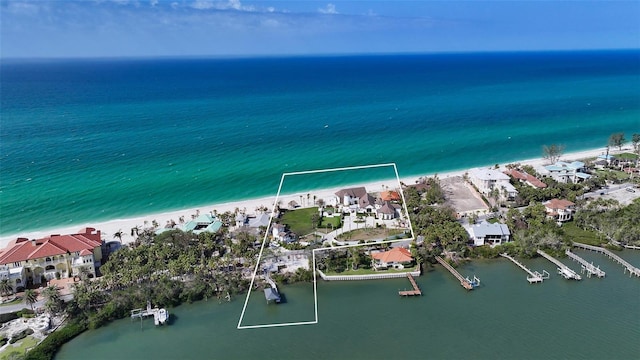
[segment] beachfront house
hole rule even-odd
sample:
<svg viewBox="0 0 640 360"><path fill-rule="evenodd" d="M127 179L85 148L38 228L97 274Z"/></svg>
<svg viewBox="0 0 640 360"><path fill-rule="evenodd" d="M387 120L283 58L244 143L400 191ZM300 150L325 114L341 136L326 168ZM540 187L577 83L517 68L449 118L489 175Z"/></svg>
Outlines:
<svg viewBox="0 0 640 360"><path fill-rule="evenodd" d="M376 211L377 218L383 220L392 220L400 216L400 212L401 206L398 204L394 204L386 200L383 205L379 207Z"/></svg>
<svg viewBox="0 0 640 360"><path fill-rule="evenodd" d="M214 233L218 231L223 225L221 221L216 217L210 214L201 214L193 219L187 222L183 226L183 231L188 232L190 231L196 234L203 232L210 232Z"/></svg>
<svg viewBox="0 0 640 360"><path fill-rule="evenodd" d="M46 238L34 239L19 238L10 242L5 248L0 251L0 278L8 278L14 289L41 285L52 279L76 276L86 270L88 277L95 277L97 268L101 265L102 255L102 244L101 233L92 228L86 228L76 234L64 235L52 235Z"/></svg>
<svg viewBox="0 0 640 360"><path fill-rule="evenodd" d="M498 195L505 200L511 201L515 199L518 193L514 186L510 182L509 176L497 170L491 169L474 169L469 172L469 179L474 186L485 196L491 196L493 192L498 191Z"/></svg>
<svg viewBox="0 0 640 360"><path fill-rule="evenodd" d="M563 199L554 199L556 198L550 200L543 203L546 209L547 216L554 219L559 223L563 223L572 219L572 215L575 210L575 205L573 202Z"/></svg>
<svg viewBox="0 0 640 360"><path fill-rule="evenodd" d="M586 173L585 172L585 163L578 161L574 161L570 163L566 162L559 161L552 165L544 166L547 175L551 176L555 181L562 183L577 183L588 179L592 176Z"/></svg>
<svg viewBox="0 0 640 360"><path fill-rule="evenodd" d="M523 183L535 188L540 189L546 188L548 184L546 184L534 176L525 172L522 172L515 169L506 170L505 173L521 183Z"/></svg>
<svg viewBox="0 0 640 360"><path fill-rule="evenodd" d="M372 252L371 256L373 260L373 265L375 269L383 270L389 268L402 269L413 264L413 258L409 250L401 247L397 247L388 251L380 252Z"/></svg>
<svg viewBox="0 0 640 360"><path fill-rule="evenodd" d="M492 246L499 245L511 241L511 235L507 225L498 223L491 223L484 221L483 222L465 227L470 236L470 241L475 246L489 245Z"/></svg>
<svg viewBox="0 0 640 360"><path fill-rule="evenodd" d="M376 199L366 191L365 187L357 187L353 188L342 189L335 193L335 197L330 201L330 205L334 205L344 213L348 213L352 214L356 213L361 214L373 214L376 209Z"/></svg>

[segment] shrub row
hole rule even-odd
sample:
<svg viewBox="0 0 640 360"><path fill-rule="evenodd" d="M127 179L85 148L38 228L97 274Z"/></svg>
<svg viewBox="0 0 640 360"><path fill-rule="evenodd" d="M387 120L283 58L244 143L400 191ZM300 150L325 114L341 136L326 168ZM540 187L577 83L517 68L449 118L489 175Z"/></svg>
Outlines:
<svg viewBox="0 0 640 360"><path fill-rule="evenodd" d="M33 334L34 331L30 328L28 328L14 335L9 341L10 344L12 344L22 339L23 339L29 335Z"/></svg>
<svg viewBox="0 0 640 360"><path fill-rule="evenodd" d="M73 322L52 333L33 349L26 354L25 360L52 360L57 350L64 344L87 329L87 325L85 323L77 322Z"/></svg>

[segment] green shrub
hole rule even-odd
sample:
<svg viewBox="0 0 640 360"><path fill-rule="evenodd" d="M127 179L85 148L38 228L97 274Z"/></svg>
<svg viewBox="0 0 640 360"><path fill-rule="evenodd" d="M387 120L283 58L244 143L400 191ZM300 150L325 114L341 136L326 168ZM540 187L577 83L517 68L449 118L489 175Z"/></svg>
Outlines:
<svg viewBox="0 0 640 360"><path fill-rule="evenodd" d="M18 313L17 312L14 312L10 313L0 314L0 323L5 323L16 319L21 316L16 314Z"/></svg>
<svg viewBox="0 0 640 360"><path fill-rule="evenodd" d="M75 322L69 324L58 330L52 333L33 349L27 353L24 360L51 360L59 348L65 343L69 341L87 329L87 325L84 323Z"/></svg>
<svg viewBox="0 0 640 360"><path fill-rule="evenodd" d="M33 330L29 328L26 329L14 335L9 341L10 344L12 344L26 337L31 334L33 334Z"/></svg>

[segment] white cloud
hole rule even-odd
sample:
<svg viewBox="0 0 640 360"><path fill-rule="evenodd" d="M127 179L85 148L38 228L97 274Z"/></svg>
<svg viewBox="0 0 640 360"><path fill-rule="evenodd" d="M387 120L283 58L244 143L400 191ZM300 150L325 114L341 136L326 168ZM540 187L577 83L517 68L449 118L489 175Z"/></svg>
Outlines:
<svg viewBox="0 0 640 360"><path fill-rule="evenodd" d="M338 12L335 5L331 3L328 3L325 8L319 8L318 11L323 14L338 14Z"/></svg>
<svg viewBox="0 0 640 360"><path fill-rule="evenodd" d="M196 0L189 6L195 9L202 10L207 10L211 9L220 10L230 10L247 11L251 12L256 10L254 6L246 6L241 4L240 0L217 1L205 0Z"/></svg>
<svg viewBox="0 0 640 360"><path fill-rule="evenodd" d="M152 7L156 7L154 6L158 5L158 0L150 0L150 4Z"/></svg>

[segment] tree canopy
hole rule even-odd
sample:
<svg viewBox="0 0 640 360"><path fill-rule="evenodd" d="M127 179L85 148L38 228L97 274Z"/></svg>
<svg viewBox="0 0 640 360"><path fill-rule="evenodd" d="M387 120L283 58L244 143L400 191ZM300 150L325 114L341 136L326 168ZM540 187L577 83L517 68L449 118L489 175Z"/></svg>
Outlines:
<svg viewBox="0 0 640 360"><path fill-rule="evenodd" d="M562 155L565 149L564 145L554 144L550 144L552 145L543 145L543 158L549 160L550 163L554 163L557 162Z"/></svg>

